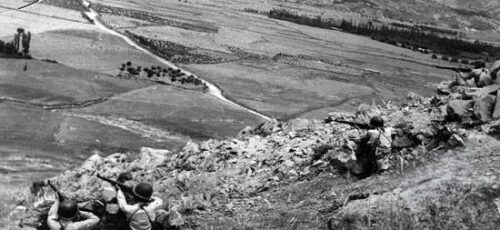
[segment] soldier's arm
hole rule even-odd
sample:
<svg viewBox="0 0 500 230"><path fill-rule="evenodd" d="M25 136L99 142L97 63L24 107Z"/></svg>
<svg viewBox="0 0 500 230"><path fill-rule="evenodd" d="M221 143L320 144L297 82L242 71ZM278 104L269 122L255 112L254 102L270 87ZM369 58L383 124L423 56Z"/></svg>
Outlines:
<svg viewBox="0 0 500 230"><path fill-rule="evenodd" d="M79 213L80 215L84 220L77 222L72 223L71 225L71 229L80 230L90 230L94 228L99 222L100 220L97 216L90 212L88 212L80 211Z"/></svg>
<svg viewBox="0 0 500 230"><path fill-rule="evenodd" d="M136 210L135 206L129 205L127 204L125 196L122 190L120 189L118 189L117 195L117 199L119 207L121 210L128 214L129 214Z"/></svg>
<svg viewBox="0 0 500 230"><path fill-rule="evenodd" d="M157 197L153 197L155 196L151 197L153 199L153 203L152 201L148 206L151 210L155 210L159 208L163 203L163 200L161 198Z"/></svg>
<svg viewBox="0 0 500 230"><path fill-rule="evenodd" d="M60 225L58 221L57 222L58 215L57 215L59 204L59 199L56 199L56 200L49 210L48 214L47 223L50 230L58 230L60 227Z"/></svg>

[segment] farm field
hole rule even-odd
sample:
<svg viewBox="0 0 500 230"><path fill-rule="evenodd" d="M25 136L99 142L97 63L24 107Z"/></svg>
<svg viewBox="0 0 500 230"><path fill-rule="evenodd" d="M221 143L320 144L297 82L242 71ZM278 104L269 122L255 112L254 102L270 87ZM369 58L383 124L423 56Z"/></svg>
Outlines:
<svg viewBox="0 0 500 230"><path fill-rule="evenodd" d="M0 173L6 182L18 183L45 178L77 165L94 153L105 155L118 152L136 152L143 147L149 147L174 150L183 147L187 141L232 136L245 126L258 124L263 119L240 108L236 108L205 93L179 89L142 80L116 78L120 66L129 60L135 66L165 66L156 59L132 47L122 40L103 31L83 18L81 12L40 3L19 11L11 9L24 5L25 2L9 0L0 4L6 11L0 13L1 22L0 40L11 41L17 27L22 27L32 33L30 53L36 60L0 59L0 103L1 109L0 148ZM41 59L47 59L58 63L45 62Z"/></svg>
<svg viewBox="0 0 500 230"><path fill-rule="evenodd" d="M258 4L240 0L224 6L225 1L190 1L186 2L170 1L127 1L101 0L96 2L103 9L102 18L105 23L124 33L128 32L147 38L166 41L192 49L191 52L215 52L225 54L227 58L215 63L180 62L181 66L218 85L228 97L239 103L268 115L283 118L301 116L323 118L327 112L337 110L347 110L357 107L360 103L385 100L398 100L404 97L411 91L425 96L433 94L432 85L450 77L453 73L449 71L437 69L433 65L446 63L431 59L429 55L419 53L375 41L370 39L333 30L326 30L270 19L265 16L240 11L248 6L262 7ZM134 21L141 19L140 14L146 14L157 18L146 23ZM131 15L119 15L129 11L136 13ZM171 52L178 52L173 47Z"/></svg>

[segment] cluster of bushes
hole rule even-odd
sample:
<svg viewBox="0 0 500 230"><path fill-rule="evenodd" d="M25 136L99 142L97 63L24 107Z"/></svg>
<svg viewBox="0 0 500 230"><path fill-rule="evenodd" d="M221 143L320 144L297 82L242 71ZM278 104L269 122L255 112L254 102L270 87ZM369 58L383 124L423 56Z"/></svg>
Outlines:
<svg viewBox="0 0 500 230"><path fill-rule="evenodd" d="M329 20L328 21L322 20L323 19L319 16L313 18L306 16L302 15L298 15L297 13L283 9L272 9L274 10L270 10L268 15L271 19L272 18L289 21L294 22L300 24L307 25L315 27L324 28L329 28L336 27L339 25L338 24Z"/></svg>
<svg viewBox="0 0 500 230"><path fill-rule="evenodd" d="M352 21L343 20L339 22L331 20L323 20L320 16L314 17L310 17L283 9L274 9L269 12L269 17L273 18L321 28L339 28L350 33L371 37L382 42L392 44L403 44L407 47L420 47L426 49L431 49L435 52L451 56L459 56L459 54L465 52L478 54L486 52L493 57L500 57L500 48L487 43L478 41L472 42L461 40L457 38L451 38L439 35L438 33L451 33L444 30L419 25L406 28L397 28L387 25L375 25L371 22L363 23L356 23Z"/></svg>
<svg viewBox="0 0 500 230"><path fill-rule="evenodd" d="M121 66L119 69L122 77L126 75L131 76L143 76L149 78L154 78L152 77L161 78L165 78L169 77L171 82L178 82L182 84L192 84L198 86L204 85L203 81L196 77L192 75L188 75L184 73L179 69L167 68L163 68L160 66L152 66L148 68L143 68L139 66L134 67L130 61Z"/></svg>
<svg viewBox="0 0 500 230"><path fill-rule="evenodd" d="M459 63L469 65L471 65L476 61L474 60L465 59L465 58L460 59L456 57L451 57L444 55L442 55L440 59L446 61L448 61L454 63ZM439 58L437 54L432 54L431 57L433 59L437 59Z"/></svg>
<svg viewBox="0 0 500 230"><path fill-rule="evenodd" d="M0 53L10 56L17 55L17 51L13 42L5 42L1 40L0 41Z"/></svg>

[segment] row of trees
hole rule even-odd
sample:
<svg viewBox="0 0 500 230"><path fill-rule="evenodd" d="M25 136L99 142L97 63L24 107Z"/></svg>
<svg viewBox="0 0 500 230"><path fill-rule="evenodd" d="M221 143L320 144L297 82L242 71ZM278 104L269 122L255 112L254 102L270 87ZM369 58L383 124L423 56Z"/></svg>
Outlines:
<svg viewBox="0 0 500 230"><path fill-rule="evenodd" d="M492 57L500 58L500 48L487 43L478 41L472 42L462 40L455 37L451 37L442 36L434 30L430 30L426 27L418 26L413 26L406 28L399 28L387 25L376 25L372 22L362 23L358 23L346 20L339 21L329 20L323 20L320 16L314 17L310 17L283 9L274 9L269 12L269 17L284 20L315 27L331 29L332 28L339 28L347 32L370 37L379 41L395 45L399 44L408 47L412 47L426 49L431 49L435 52L444 54L450 56L459 56L464 52L478 54L487 53Z"/></svg>
<svg viewBox="0 0 500 230"><path fill-rule="evenodd" d="M348 32L361 35L370 36L375 39L386 43L395 44L399 43L415 47L420 47L426 49L430 49L435 52L445 54L451 56L459 56L465 52L477 54L486 53L493 57L500 57L500 48L487 43L478 41L472 42L467 41L456 38L443 37L435 33L425 31L417 28L407 29L397 29L387 26L374 26L370 23L355 23L351 21L343 20L340 25L339 28Z"/></svg>

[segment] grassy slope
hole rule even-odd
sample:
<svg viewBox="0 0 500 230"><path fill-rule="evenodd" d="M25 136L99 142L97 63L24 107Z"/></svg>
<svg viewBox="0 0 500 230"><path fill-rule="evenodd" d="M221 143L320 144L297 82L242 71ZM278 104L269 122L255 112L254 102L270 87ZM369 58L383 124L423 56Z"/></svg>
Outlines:
<svg viewBox="0 0 500 230"><path fill-rule="evenodd" d="M257 117L239 109L235 109L215 98L199 92L182 90L165 86L155 86L150 88L134 91L113 99L107 102L81 110L83 112L98 115L112 115L119 116L138 121L176 133L181 133L197 139L217 138L236 135L242 128L248 125L252 125L262 121L261 118Z"/></svg>
<svg viewBox="0 0 500 230"><path fill-rule="evenodd" d="M95 72L89 71L79 70L59 64L55 64L36 60L26 60L0 59L0 96L12 98L35 103L48 104L69 104L87 101L98 98L107 98L135 89L146 87L151 84L143 82L129 81L125 81Z"/></svg>
<svg viewBox="0 0 500 230"><path fill-rule="evenodd" d="M138 81L126 81L90 71L80 70L62 65L33 60L0 59L0 96L17 100L18 102L3 101L0 105L0 119L3 124L0 128L0 136L2 140L0 147L0 155L3 161L1 168L2 172L13 172L22 174L39 171L43 173L48 173L64 169L86 158L95 151L100 151L106 154L122 151L137 150L144 146L163 148L176 148L182 146L186 141L177 138L165 139L159 142L153 139L116 127L71 116L71 111L67 114L59 110L48 111L38 105L69 105L99 98L109 98L132 90L150 86L152 84ZM36 103L36 106L23 103ZM23 71L26 65L28 70Z"/></svg>
<svg viewBox="0 0 500 230"><path fill-rule="evenodd" d="M114 75L118 73L118 68L124 63L130 60L133 64L145 67L154 65L155 66L162 65L157 60L129 46L121 39L99 31L91 30L57 30L39 34L33 39L31 51L33 56L42 59L49 59L56 60L66 65L79 69L83 69L106 73Z"/></svg>
<svg viewBox="0 0 500 230"><path fill-rule="evenodd" d="M202 4L152 1L147 3L138 1L122 2L109 0L101 3L120 7L146 11L167 19L195 25L203 22L220 28L218 33L205 33L161 25L122 29L153 38L159 38L202 50L211 50L234 55L226 46L233 46L254 54L264 55L270 58L281 53L292 55L309 55L313 60L300 60L296 61L263 59L259 60L249 59L214 65L183 65L188 69L219 85L227 96L240 103L265 113L284 118L298 116L310 110L316 111L303 115L307 117L322 117L328 109L348 102L353 103L342 107L351 109L361 102L370 102L374 99L399 99L411 91L424 95L430 95L434 92L428 87L446 77L451 73L427 66L433 62L429 56L374 41L368 38L351 35L337 31L314 28L269 19L264 16L249 14L227 9L223 6L212 7ZM119 25L119 17L109 17L110 23ZM189 12L189 14L181 14L177 12Z"/></svg>

